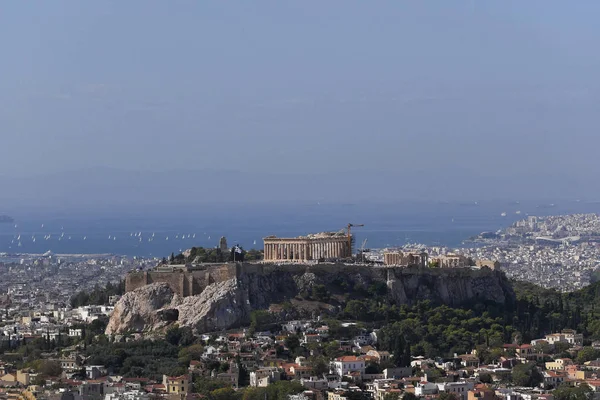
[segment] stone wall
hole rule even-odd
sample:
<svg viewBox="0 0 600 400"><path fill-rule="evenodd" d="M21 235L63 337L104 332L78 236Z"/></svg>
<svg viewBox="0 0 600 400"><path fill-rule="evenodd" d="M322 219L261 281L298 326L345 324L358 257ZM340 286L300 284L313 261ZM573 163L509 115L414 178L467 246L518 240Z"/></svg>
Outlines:
<svg viewBox="0 0 600 400"><path fill-rule="evenodd" d="M171 271L159 271L155 270L151 271L137 271L128 273L126 277L126 293L149 284L156 283L167 283L174 292L184 297L200 294L207 285L218 282L222 282L235 277L239 268L235 263L227 264L216 264L193 267L188 270L178 269L174 269Z"/></svg>

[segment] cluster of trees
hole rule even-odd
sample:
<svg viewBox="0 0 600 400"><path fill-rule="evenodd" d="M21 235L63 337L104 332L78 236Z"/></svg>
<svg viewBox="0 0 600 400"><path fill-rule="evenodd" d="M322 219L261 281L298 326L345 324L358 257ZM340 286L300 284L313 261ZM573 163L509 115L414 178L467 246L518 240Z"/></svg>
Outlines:
<svg viewBox="0 0 600 400"><path fill-rule="evenodd" d="M297 394L302 392L306 389L298 382L288 381L279 381L272 384L267 387L261 388L253 388L249 387L238 391L232 389L230 385L225 382L218 381L203 377L197 377L194 382L194 391L209 400L262 400L266 399L271 400L287 400L289 395Z"/></svg>
<svg viewBox="0 0 600 400"><path fill-rule="evenodd" d="M513 287L517 295L517 299L511 310L511 318L513 318L513 324L523 335L523 340L527 341L541 336L545 333L552 331L559 331L566 328L575 329L594 339L600 339L600 310L597 305L600 299L600 281L580 290L568 293L562 293L552 289L545 289L529 283L521 282L513 282Z"/></svg>
<svg viewBox="0 0 600 400"><path fill-rule="evenodd" d="M172 253L168 260L163 257L163 264L182 264L194 262L205 263L216 263L234 261L246 261L263 260L263 252L260 250L252 249L247 251L240 247L241 253L235 251L235 247L230 249L229 251L223 251L219 248L191 247L189 256L187 257L181 253L176 255Z"/></svg>
<svg viewBox="0 0 600 400"><path fill-rule="evenodd" d="M110 282L103 288L96 284L94 288L91 292L81 291L72 296L70 300L70 303L73 308L89 305L108 305L110 296L117 295L123 295L125 292L125 281L122 280L116 284Z"/></svg>
<svg viewBox="0 0 600 400"><path fill-rule="evenodd" d="M84 348L93 342L96 335L102 335L105 330L107 323L107 319L97 319L89 324L84 324L74 325L71 327L82 329L82 337L72 337L68 335L67 328L62 328L58 330L58 335L51 338L49 331L32 340L23 341L19 340L12 343L8 340L0 342L0 354L9 353L14 359L13 361L20 363L40 359L43 352L48 352L59 351L64 348L77 344L81 344Z"/></svg>
<svg viewBox="0 0 600 400"><path fill-rule="evenodd" d="M528 363L526 364L519 364L514 367L511 375L513 383L518 386L527 387L537 387L543 380L543 376L534 363Z"/></svg>
<svg viewBox="0 0 600 400"><path fill-rule="evenodd" d="M348 291L346 304L336 319L361 321L367 326L382 327L380 334L380 346L396 354L396 358L407 357L408 347L411 354L425 355L429 357L467 352L479 345L483 348L501 348L503 343L524 342L541 337L547 333L568 328L577 330L596 339L600 339L600 320L596 304L600 298L600 282L579 291L566 294L525 283L513 282L516 297L502 305L481 301L458 307L452 307L436 304L430 301L420 301L413 305L396 305L389 301L385 285L374 284L366 288L362 287L350 288L347 282L336 282L340 286L345 286ZM582 352L580 358L584 361L598 358L599 353L589 348ZM318 288L312 297L326 299L329 295L325 288Z"/></svg>
<svg viewBox="0 0 600 400"><path fill-rule="evenodd" d="M250 319L249 334L253 336L256 331L264 331L272 329L275 327L277 320L276 315L266 310L255 310L251 312Z"/></svg>
<svg viewBox="0 0 600 400"><path fill-rule="evenodd" d="M91 358L87 361L93 365L105 365L110 372L128 377L145 377L161 380L163 374L177 376L186 373L189 366L189 362L194 359L199 360L204 348L193 334L191 328L174 326L167 330L163 340L140 340L125 342L111 342L103 335L98 336L86 349L86 355Z"/></svg>
<svg viewBox="0 0 600 400"><path fill-rule="evenodd" d="M182 359L178 358L182 349L177 345L165 340L138 340L125 343L107 342L94 344L88 347L86 353L90 357L88 362L92 365L105 365L110 372L128 377L147 377L161 380L163 374L174 376L186 373L188 367L187 358L182 353Z"/></svg>
<svg viewBox="0 0 600 400"><path fill-rule="evenodd" d="M558 388L552 392L552 394L555 400L589 400L594 397L594 393L591 387L585 383L574 387L572 387L566 384L562 385Z"/></svg>
<svg viewBox="0 0 600 400"><path fill-rule="evenodd" d="M63 371L60 362L51 360L36 359L26 365L26 367L35 370L39 375L34 383L39 384L43 384L46 379L53 377L57 377L61 375Z"/></svg>
<svg viewBox="0 0 600 400"><path fill-rule="evenodd" d="M373 313L388 320L382 328L379 337L379 343L381 347L393 353L395 360L405 360L410 359L410 354L434 357L442 355L463 354L469 351L479 344L483 344L487 347L501 347L503 343L510 342L515 329L501 318L486 311L478 311L441 306L435 307L428 301L420 302L411 307L407 306L378 306L370 303L358 304L354 301L348 304L344 313L355 311L357 315L372 319Z"/></svg>
<svg viewBox="0 0 600 400"><path fill-rule="evenodd" d="M244 400L262 400L266 399L273 400L287 400L289 396L303 392L305 389L299 382L289 381L278 381L264 388L246 388L239 399ZM235 399L235 396L230 398Z"/></svg>

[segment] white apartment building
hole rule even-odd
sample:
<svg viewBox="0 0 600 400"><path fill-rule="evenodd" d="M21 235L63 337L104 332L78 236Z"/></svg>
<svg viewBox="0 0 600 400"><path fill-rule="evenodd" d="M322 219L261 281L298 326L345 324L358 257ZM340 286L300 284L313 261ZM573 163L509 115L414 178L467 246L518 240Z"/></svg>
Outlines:
<svg viewBox="0 0 600 400"><path fill-rule="evenodd" d="M355 356L343 356L335 359L332 363L332 368L335 374L341 377L349 373L349 372L358 371L363 375L365 371L365 361Z"/></svg>

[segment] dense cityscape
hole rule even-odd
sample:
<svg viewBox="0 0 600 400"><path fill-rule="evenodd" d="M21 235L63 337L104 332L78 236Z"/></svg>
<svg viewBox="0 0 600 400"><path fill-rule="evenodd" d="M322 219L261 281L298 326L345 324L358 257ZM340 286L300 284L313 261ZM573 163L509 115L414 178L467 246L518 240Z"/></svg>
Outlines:
<svg viewBox="0 0 600 400"><path fill-rule="evenodd" d="M483 259L498 262L499 268L511 278L521 281L529 282L548 288L554 288L566 292L582 288L597 280L597 274L600 268L600 216L596 214L575 214L571 215L542 217L530 216L515 223L508 228L494 232L485 232L464 242L469 246L458 248L452 248L414 244L406 245L398 249L410 252L425 251L432 257L458 255L474 260ZM373 260L383 262L385 252L393 251L395 249L380 249L371 251L365 256Z"/></svg>
<svg viewBox="0 0 600 400"><path fill-rule="evenodd" d="M598 177L600 57L594 47L600 40L600 2L504 1L100 1L73 0L35 1L3 1L0 14L2 65L0 83L0 400L600 400L600 186L593 184Z"/></svg>
<svg viewBox="0 0 600 400"><path fill-rule="evenodd" d="M469 334L457 342L450 330L443 334L441 343L414 338L413 325L398 343L391 331L403 325L379 323L379 313L409 313L411 309L374 311L386 296L386 288L375 283L364 289L356 285L344 295L315 282L290 303L292 308L311 306L313 318L296 320L283 317L280 310L290 305L273 305L267 310L253 310L250 324L244 328L198 333L186 326L156 324L137 331L125 326L113 330L115 307L122 313L127 302L143 303L138 292L160 283L129 289L124 282L131 273L181 274L179 263L185 263L190 275L219 263L248 260L252 263L271 263L285 269L289 263L310 265L353 264L379 270L417 267L435 270L476 269L500 270L516 280L569 292L591 284L597 265L600 218L594 214L526 218L501 231L481 234L468 241L471 246L460 249L409 245L396 249L362 249L348 258L350 231L286 239L266 237L267 260L262 260L264 253L228 247L224 237L214 249L193 248L167 259L149 259L110 255L0 254L0 302L5 311L1 316L0 396L8 398L45 399L147 399L156 397L226 399L312 399L316 400L430 398L465 400L486 399L566 399L600 391L600 380L596 373L600 366L600 329L594 321L578 322L579 314L538 328L510 326L498 330L498 316L477 317L478 334ZM162 348L159 365L147 358L140 346L153 347L150 337ZM117 350L141 359L136 365L106 355ZM420 318L436 318L439 308L433 308ZM361 289L375 297L362 301L360 296ZM202 296L202 288L197 294L181 292L181 296ZM330 304L340 303L340 311L333 312ZM444 312L463 313L458 309L448 309ZM561 306L573 310L582 305ZM542 292L538 296L561 296Z"/></svg>

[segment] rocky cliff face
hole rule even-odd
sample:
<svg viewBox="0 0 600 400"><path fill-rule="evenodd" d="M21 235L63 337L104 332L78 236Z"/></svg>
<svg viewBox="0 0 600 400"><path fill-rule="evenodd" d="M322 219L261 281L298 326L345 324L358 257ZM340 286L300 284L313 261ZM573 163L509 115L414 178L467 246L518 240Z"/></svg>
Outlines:
<svg viewBox="0 0 600 400"><path fill-rule="evenodd" d="M146 286L125 294L117 304L106 330L107 335L131 331L152 331L159 330L175 322L182 326L189 326L199 333L221 330L247 324L252 310L261 309L289 300L302 293L310 292L315 284L325 285L332 294L341 296L349 290L368 287L377 281L387 284L390 300L398 304L410 304L420 300L430 300L437 303L455 306L475 301L488 301L503 304L514 300L514 293L504 274L490 270L410 268L379 268L360 266L332 265L321 264L314 266L296 265L292 266L258 265L240 265L234 278L208 285L201 294L182 298L174 294L167 284L159 283Z"/></svg>

